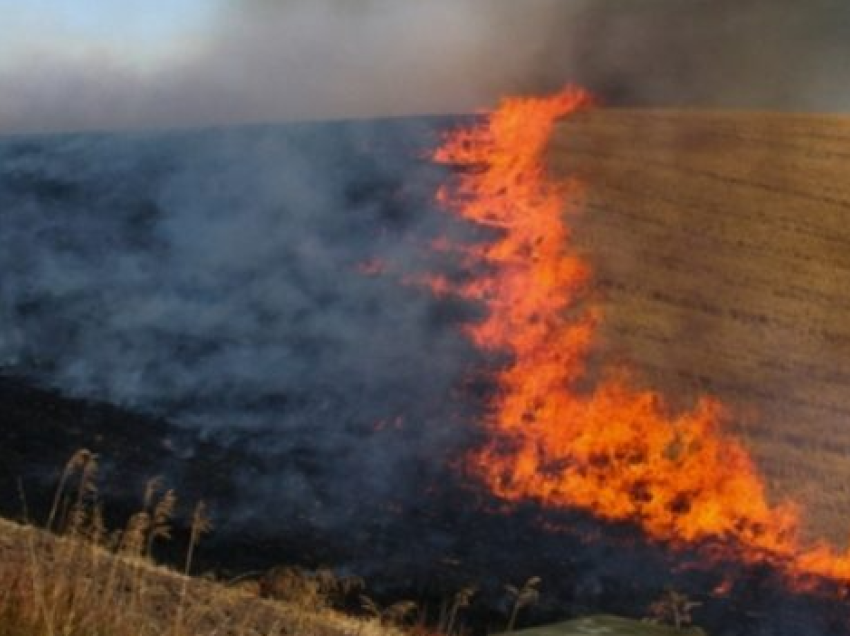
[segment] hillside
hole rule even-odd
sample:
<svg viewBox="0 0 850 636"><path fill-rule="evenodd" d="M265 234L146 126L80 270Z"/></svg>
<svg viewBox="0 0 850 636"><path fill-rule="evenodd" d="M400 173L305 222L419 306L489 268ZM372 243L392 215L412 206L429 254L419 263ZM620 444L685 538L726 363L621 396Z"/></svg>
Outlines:
<svg viewBox="0 0 850 636"><path fill-rule="evenodd" d="M52 535L31 527L12 524L0 518L0 633L4 636L23 636L58 633L73 635L110 634L140 636L147 634L229 634L233 636L256 634L312 634L318 636L342 636L348 634L367 636L401 636L402 631L373 619L358 619L343 615L324 607L316 594L309 595L306 588L286 602L260 598L256 584L228 585L203 578L191 578L155 565L147 559L118 556L89 543Z"/></svg>
<svg viewBox="0 0 850 636"><path fill-rule="evenodd" d="M630 361L645 382L686 405L702 392L716 395L734 408L735 422L776 498L791 497L805 505L810 532L844 543L850 524L850 324L850 117L715 112L611 109L581 114L561 124L551 150L551 165L557 174L577 176L587 185L585 208L573 222L575 245L594 266L598 304L603 308L600 355L607 360Z"/></svg>

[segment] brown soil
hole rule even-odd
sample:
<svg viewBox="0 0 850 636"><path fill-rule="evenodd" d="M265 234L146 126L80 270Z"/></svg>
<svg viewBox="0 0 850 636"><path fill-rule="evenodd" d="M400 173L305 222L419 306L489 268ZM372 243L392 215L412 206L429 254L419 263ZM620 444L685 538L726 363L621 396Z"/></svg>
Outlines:
<svg viewBox="0 0 850 636"><path fill-rule="evenodd" d="M716 395L735 408L735 424L746 441L775 498L790 497L804 505L809 531L844 544L850 529L850 117L751 113L610 109L584 113L561 124L551 150L551 165L557 174L578 176L587 186L584 209L573 222L575 246L594 264L598 302L604 311L599 353L608 361L627 361L639 371L641 380L671 395L680 407L704 392Z"/></svg>

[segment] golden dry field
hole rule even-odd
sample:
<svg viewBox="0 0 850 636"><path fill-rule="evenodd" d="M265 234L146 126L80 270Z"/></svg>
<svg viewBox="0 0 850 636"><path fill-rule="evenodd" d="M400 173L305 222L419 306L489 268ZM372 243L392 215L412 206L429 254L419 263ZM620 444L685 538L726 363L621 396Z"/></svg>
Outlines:
<svg viewBox="0 0 850 636"><path fill-rule="evenodd" d="M115 553L91 542L90 537L54 535L30 526L17 525L0 518L0 636L41 636L45 635L86 636L109 634L116 636L142 636L167 634L171 636L202 636L206 635L243 636L298 634L313 636L411 636L413 632L375 618L356 618L331 610L315 589L297 585L291 577L277 578L273 591L286 592L285 596L261 594L261 586L250 580L226 583L205 578L192 578L156 565L148 558Z"/></svg>
<svg viewBox="0 0 850 636"><path fill-rule="evenodd" d="M574 246L594 265L596 301L604 312L598 350L607 361L628 361L647 385L662 390L683 406L703 392L717 396L734 409L735 423L776 498L790 497L804 505L808 531L845 545L850 534L850 117L701 111L603 109L580 114L560 124L551 148L550 164L556 174L578 176L588 187L582 211L572 221Z"/></svg>

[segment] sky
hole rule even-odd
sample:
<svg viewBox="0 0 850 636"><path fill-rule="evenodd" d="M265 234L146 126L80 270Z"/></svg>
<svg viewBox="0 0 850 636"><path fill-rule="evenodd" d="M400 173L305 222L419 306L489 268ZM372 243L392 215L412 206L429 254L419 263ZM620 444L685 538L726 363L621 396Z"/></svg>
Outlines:
<svg viewBox="0 0 850 636"><path fill-rule="evenodd" d="M583 84L611 105L683 106L850 112L850 2L843 0L470 0L0 0L0 132L189 127L221 124L467 112L488 106L504 94L549 92L569 83Z"/></svg>
<svg viewBox="0 0 850 636"><path fill-rule="evenodd" d="M204 30L209 28L222 4L216 0L79 0L0 0L3 36L0 40L0 63L7 67L25 64L34 53L50 54L59 52L72 58L81 58L92 53L105 54L132 65L143 67L165 59L169 54L176 54L190 42L202 39Z"/></svg>

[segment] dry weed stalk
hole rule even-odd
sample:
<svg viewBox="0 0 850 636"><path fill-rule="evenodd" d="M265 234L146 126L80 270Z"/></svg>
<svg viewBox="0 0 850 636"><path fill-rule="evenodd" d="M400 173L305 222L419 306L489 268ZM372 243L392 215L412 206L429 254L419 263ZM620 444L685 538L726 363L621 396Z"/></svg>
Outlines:
<svg viewBox="0 0 850 636"><path fill-rule="evenodd" d="M387 623L399 626L404 625L419 612L419 606L416 602L407 600L400 601L383 608L373 599L362 593L359 597L361 608L367 615L372 617L383 623Z"/></svg>
<svg viewBox="0 0 850 636"><path fill-rule="evenodd" d="M54 525L62 507L67 510L68 503L65 492L69 481L78 471L80 476L76 505L78 509L83 504L86 493L96 495L96 487L94 486L97 468L97 456L87 449L79 449L67 462L61 474L46 525L48 531L56 530Z"/></svg>
<svg viewBox="0 0 850 636"><path fill-rule="evenodd" d="M535 604L539 599L539 590L537 589L541 582L541 578L535 576L527 580L522 587L518 588L512 585L506 585L505 589L513 600L511 613L506 630L508 632L514 631L519 612L522 608Z"/></svg>
<svg viewBox="0 0 850 636"><path fill-rule="evenodd" d="M157 541L171 539L171 524L177 501L174 491L165 489L160 478L147 483L142 510L130 517L122 531L110 533L105 526L102 504L97 500L97 457L83 449L70 459L59 477L46 526L52 530L50 534L0 521L0 550L9 545L10 536L17 541L9 559L0 551L0 636L211 636L221 634L233 636L276 636L286 634L309 634L317 636L401 636L401 632L389 625L390 620L406 621L413 609L403 603L388 607L382 621L350 618L331 611L328 606L345 603L365 586L360 578L335 576L331 570L320 570L304 578L309 581L308 594L295 603L264 600L243 590L189 577L154 566L151 556ZM193 511L183 573L191 573L198 544L211 528L207 507L201 502Z"/></svg>
<svg viewBox="0 0 850 636"><path fill-rule="evenodd" d="M672 625L675 629L680 630L693 624L692 610L700 606L700 602L691 601L688 596L671 589L667 589L662 593L661 597L649 606L649 617L645 620L649 622Z"/></svg>
<svg viewBox="0 0 850 636"><path fill-rule="evenodd" d="M212 524L207 512L206 504L202 501L195 506L192 517L192 521L190 531L190 539L185 562L184 574L189 575L191 571L195 550L201 539L204 535L209 533L212 529Z"/></svg>
<svg viewBox="0 0 850 636"><path fill-rule="evenodd" d="M458 625L458 617L460 610L468 607L478 590L475 586L466 586L460 590L453 596L451 605L448 611L442 610L441 617L438 628L448 636L453 636Z"/></svg>

